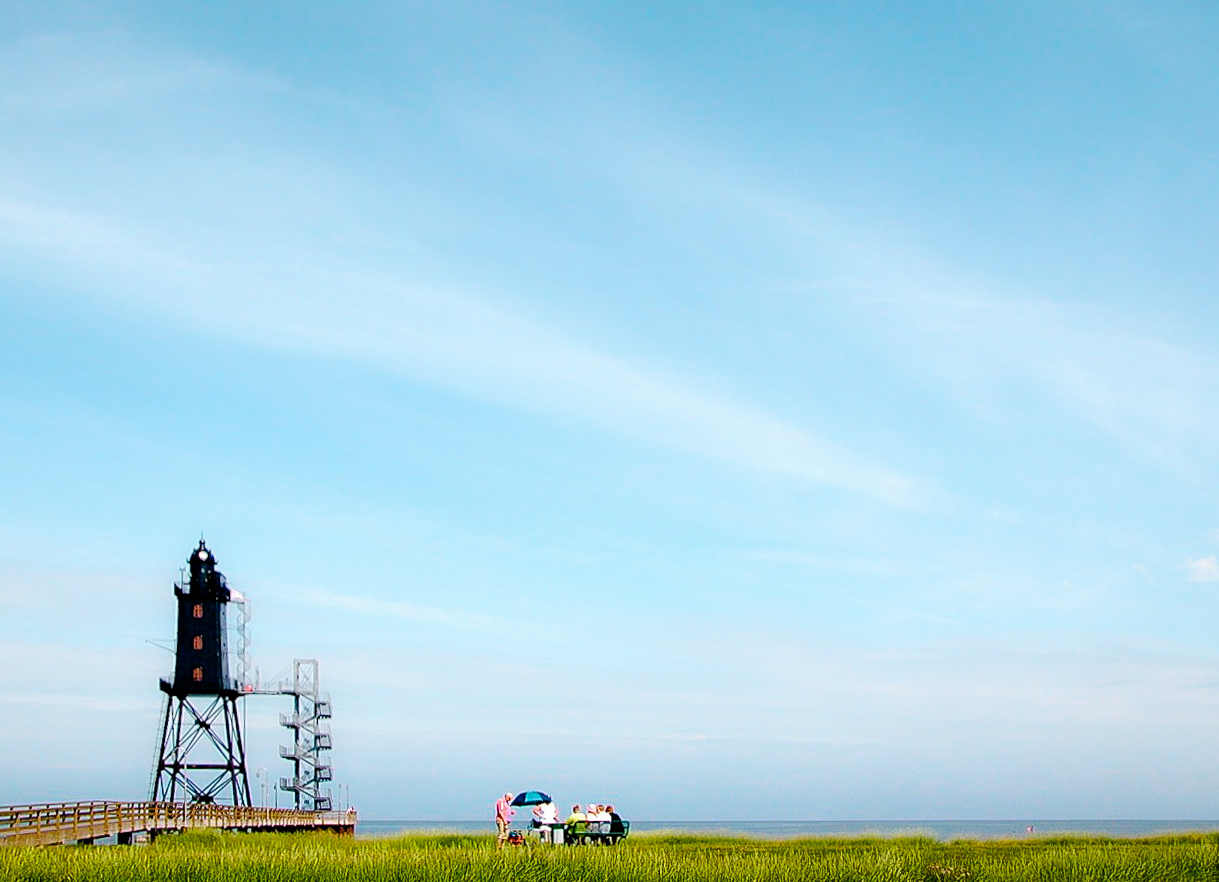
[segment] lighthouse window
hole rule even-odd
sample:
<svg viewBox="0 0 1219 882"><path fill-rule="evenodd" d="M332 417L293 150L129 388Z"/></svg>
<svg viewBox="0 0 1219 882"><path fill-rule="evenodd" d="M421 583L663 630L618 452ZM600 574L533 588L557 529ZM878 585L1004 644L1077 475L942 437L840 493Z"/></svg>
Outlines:
<svg viewBox="0 0 1219 882"><path fill-rule="evenodd" d="M195 604L193 608L193 617L199 619L203 618L203 604Z"/></svg>
<svg viewBox="0 0 1219 882"><path fill-rule="evenodd" d="M198 651L203 649L203 639L201 635L196 635L193 639L192 645L194 650Z"/></svg>
<svg viewBox="0 0 1219 882"><path fill-rule="evenodd" d="M192 674L193 680L196 682L201 682L203 679L203 667L197 667L193 669Z"/></svg>

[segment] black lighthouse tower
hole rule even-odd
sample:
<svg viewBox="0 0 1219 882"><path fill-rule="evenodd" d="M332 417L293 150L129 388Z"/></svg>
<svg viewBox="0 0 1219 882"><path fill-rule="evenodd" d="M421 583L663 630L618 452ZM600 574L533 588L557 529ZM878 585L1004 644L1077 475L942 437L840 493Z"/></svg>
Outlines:
<svg viewBox="0 0 1219 882"><path fill-rule="evenodd" d="M226 607L232 596L211 552L202 539L189 558L190 578L173 589L177 602L177 633L173 681L160 680L160 688L166 695L159 756L150 794L153 801L219 803L248 806L252 804L247 772L238 701L242 696L239 683L229 674L226 620Z"/></svg>

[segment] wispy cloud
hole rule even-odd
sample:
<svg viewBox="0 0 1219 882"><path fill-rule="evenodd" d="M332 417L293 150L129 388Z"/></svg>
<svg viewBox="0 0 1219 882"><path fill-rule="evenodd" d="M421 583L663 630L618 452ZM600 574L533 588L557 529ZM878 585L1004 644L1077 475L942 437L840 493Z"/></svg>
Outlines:
<svg viewBox="0 0 1219 882"><path fill-rule="evenodd" d="M879 278L859 283L862 292L851 302L876 317L874 327L887 338L894 352L981 414L1010 417L1021 413L1022 404L1031 398L1056 407L1055 413L1092 425L1133 450L1168 461L1185 446L1219 439L1219 420L1208 403L1219 390L1219 365L1211 354L1164 335L1158 336L1136 327L1144 317L1101 308L998 293L983 280L952 279L950 273L923 276L913 272L904 280Z"/></svg>
<svg viewBox="0 0 1219 882"><path fill-rule="evenodd" d="M86 272L96 281L98 268L106 268L112 277L90 291L121 303L197 320L197 327L241 338L252 344L374 364L404 377L431 382L488 401L545 413L578 417L621 434L752 469L782 474L868 496L902 507L919 505L928 495L918 481L781 418L666 377L663 369L630 364L612 355L596 351L528 317L510 313L464 292L415 283L396 274L372 275L341 259L327 262L300 252L290 257L297 271L268 276L241 262L220 263L192 254L181 241L162 242L157 235L128 228L116 220L61 209L0 202L0 247L16 248L59 271Z"/></svg>
<svg viewBox="0 0 1219 882"><path fill-rule="evenodd" d="M493 631L501 629L504 623L503 619L399 601L392 601L340 593L306 590L300 596L304 602L316 606L364 616L399 619L424 624L433 624L468 630Z"/></svg>
<svg viewBox="0 0 1219 882"><path fill-rule="evenodd" d="M131 697L121 698L112 696L89 694L43 693L28 693L10 692L0 694L0 706L31 706L113 712L142 712L147 710L150 703L145 697Z"/></svg>
<svg viewBox="0 0 1219 882"><path fill-rule="evenodd" d="M1219 558L1215 554L1204 558L1188 560L1181 568L1186 572L1188 581L1196 583L1210 583L1219 582Z"/></svg>
<svg viewBox="0 0 1219 882"><path fill-rule="evenodd" d="M627 102L625 86L602 96L614 119L613 129L553 119L544 139L521 127L506 110L489 107L461 118L462 125L505 150L549 161L582 162L585 175L608 182L641 203L669 211L698 206L699 215L716 217L786 262L786 273L804 274L842 295L839 301L898 364L986 415L1008 414L1031 396L1056 405L1067 416L1093 425L1132 448L1169 461L1183 442L1219 440L1219 420L1208 403L1219 390L1219 364L1210 352L1173 340L1170 329L1149 333L1145 316L1045 296L1041 291L1014 290L1004 281L946 262L918 244L913 232L878 225L862 226L831 205L818 202L772 172L737 161L692 137L688 138L635 109L647 102ZM654 104L649 111L658 116L664 108Z"/></svg>
<svg viewBox="0 0 1219 882"><path fill-rule="evenodd" d="M735 192L725 189L722 198L735 201L793 255L816 255L801 262L819 278L829 273L844 305L903 368L924 376L978 412L989 415L1014 414L1030 397L1058 407L1058 413L1093 425L1132 449L1170 461L1185 444L1219 441L1219 419L1210 403L1219 392L1219 362L1210 351L1184 341L1188 334L1174 334L1169 311L1129 311L1013 287L1005 281L958 266L895 236L835 218L833 210L764 185L741 182Z"/></svg>
<svg viewBox="0 0 1219 882"><path fill-rule="evenodd" d="M0 49L0 106L23 112L72 112L124 106L139 108L159 99L180 100L182 93L234 88L282 91L287 87L282 80L239 67L228 61L150 51L148 45L133 46L129 37L116 27L98 32L99 39L83 39L65 33L48 33L27 37Z"/></svg>
<svg viewBox="0 0 1219 882"><path fill-rule="evenodd" d="M776 472L877 497L899 505L912 505L920 494L915 480L869 461L824 438L765 413L667 379L660 370L649 370L592 350L551 331L537 323L451 291L437 292L366 278L346 282L355 298L343 298L343 309L335 308L335 297L319 298L308 304L286 344L372 359L411 375L436 375L441 383L459 386L471 394L551 413L575 415L625 434L755 469Z"/></svg>
<svg viewBox="0 0 1219 882"><path fill-rule="evenodd" d="M172 253L132 234L112 219L81 211L5 199L0 201L0 242L23 250L28 258L43 259L69 267L80 261L127 269L142 265L163 270L172 268L185 269L185 265L172 260Z"/></svg>

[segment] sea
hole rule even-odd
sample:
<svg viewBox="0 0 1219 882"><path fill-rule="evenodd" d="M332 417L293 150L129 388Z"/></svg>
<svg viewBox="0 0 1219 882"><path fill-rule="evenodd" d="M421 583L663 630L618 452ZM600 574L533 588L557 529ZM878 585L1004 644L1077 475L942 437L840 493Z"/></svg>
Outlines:
<svg viewBox="0 0 1219 882"><path fill-rule="evenodd" d="M1219 820L1114 820L1013 819L1005 820L917 820L777 821L631 820L631 833L675 832L702 835L729 835L770 839L786 839L820 837L891 837L922 836L946 842L959 839L982 840L1046 837L1065 835L1089 835L1119 838L1140 838L1180 833L1219 832ZM359 819L356 838L394 837L414 833L494 833L494 824L488 821L447 821L369 820Z"/></svg>

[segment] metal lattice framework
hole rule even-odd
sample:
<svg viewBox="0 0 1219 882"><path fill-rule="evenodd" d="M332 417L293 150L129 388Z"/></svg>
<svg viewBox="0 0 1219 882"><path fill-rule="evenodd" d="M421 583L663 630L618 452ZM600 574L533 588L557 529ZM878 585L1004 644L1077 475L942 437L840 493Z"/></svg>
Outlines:
<svg viewBox="0 0 1219 882"><path fill-rule="evenodd" d="M294 663L294 676L291 684L286 684L280 691L293 696L294 704L293 714L280 714L280 724L292 731L294 743L280 749L281 756L293 764L292 777L280 778L279 789L293 793L296 808L317 811L330 811L333 802L330 790L322 787L333 778L332 768L324 753L332 748L331 733L324 720L331 718L331 704L328 694L320 692L318 676L319 667L316 659L296 659Z"/></svg>
<svg viewBox="0 0 1219 882"><path fill-rule="evenodd" d="M190 697L167 694L161 741L162 745L152 789L152 800L158 802L186 801L204 803L225 801L234 806L252 806L237 695L216 695L200 710Z"/></svg>

